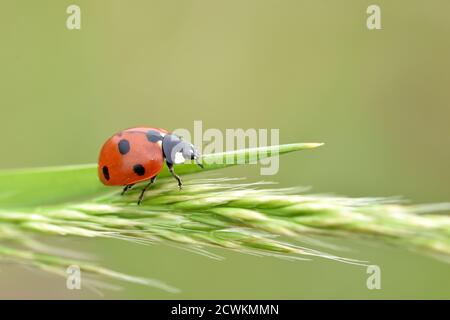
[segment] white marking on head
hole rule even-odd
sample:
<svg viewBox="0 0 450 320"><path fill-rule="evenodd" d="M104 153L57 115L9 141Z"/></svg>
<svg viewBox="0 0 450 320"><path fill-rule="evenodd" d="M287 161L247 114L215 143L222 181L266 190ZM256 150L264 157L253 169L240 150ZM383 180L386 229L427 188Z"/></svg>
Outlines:
<svg viewBox="0 0 450 320"><path fill-rule="evenodd" d="M174 163L176 164L180 164L185 162L185 159L182 153L183 152L177 152L175 155L174 159Z"/></svg>

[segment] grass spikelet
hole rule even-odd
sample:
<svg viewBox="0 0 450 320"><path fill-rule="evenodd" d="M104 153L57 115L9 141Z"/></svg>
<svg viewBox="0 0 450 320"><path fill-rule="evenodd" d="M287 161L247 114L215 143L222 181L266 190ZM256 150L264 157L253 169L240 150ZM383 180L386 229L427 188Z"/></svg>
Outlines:
<svg viewBox="0 0 450 320"><path fill-rule="evenodd" d="M219 248L249 254L299 260L315 258L331 259L338 262L361 265L366 263L314 249L308 246L324 245L315 236L366 239L393 244L403 248L421 252L449 261L450 253L450 217L437 213L450 210L450 204L408 205L396 199L370 198L356 198L308 194L299 188L275 188L266 182L252 183L234 179L187 179L183 190L178 190L171 179L161 179L147 194L141 206L135 204L142 187L138 186L122 197L119 190L102 188L96 183L88 188L88 193L77 189L63 190L57 200L50 198L52 193L57 194L63 183L72 184L70 177L76 177L79 189L92 183L92 177L85 172L92 172L92 166L82 166L55 170L21 171L15 174L0 172L0 179L15 177L16 181L34 180L35 176L46 177L45 172L49 175L44 181L57 181L57 187L49 185L49 195L40 190L30 194L31 199L20 203L23 195L19 185L12 181L8 191L0 192L0 258L26 263L48 271L63 275L68 265L76 264L90 274L157 287L175 293L175 288L156 280L133 277L100 267L83 259L75 260L66 258L63 251L52 250L36 241L35 235L40 235L39 239L50 239L54 237L111 238L147 245L159 242L169 243L215 259L220 259L207 248ZM63 172L63 177L57 179L53 172ZM297 150L299 145L290 146L285 150ZM43 200L38 207L39 197Z"/></svg>

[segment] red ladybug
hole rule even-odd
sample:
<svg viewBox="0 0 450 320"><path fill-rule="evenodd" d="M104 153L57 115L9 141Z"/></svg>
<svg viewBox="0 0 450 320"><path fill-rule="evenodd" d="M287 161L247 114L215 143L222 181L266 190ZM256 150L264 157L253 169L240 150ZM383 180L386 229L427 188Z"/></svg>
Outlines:
<svg viewBox="0 0 450 320"><path fill-rule="evenodd" d="M124 130L116 134L107 140L103 146L100 152L98 164L98 174L99 178L103 184L111 186L125 186L122 193L123 194L135 184L142 181L149 180L149 183L143 188L138 201L139 205L142 200L145 192L156 179L163 167L165 161L171 174L177 180L180 190L182 186L182 182L179 176L175 173L173 168L174 164L182 163L186 160L195 160L198 165L202 167L198 160L200 155L195 147L191 143L181 140L181 138L163 129L147 127L137 127Z"/></svg>

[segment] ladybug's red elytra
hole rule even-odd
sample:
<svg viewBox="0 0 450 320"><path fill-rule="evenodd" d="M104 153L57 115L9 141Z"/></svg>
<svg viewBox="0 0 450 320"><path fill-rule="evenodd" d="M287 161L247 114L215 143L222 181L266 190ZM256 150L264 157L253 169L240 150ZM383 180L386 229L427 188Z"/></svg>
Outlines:
<svg viewBox="0 0 450 320"><path fill-rule="evenodd" d="M180 190L182 186L181 178L175 173L173 166L186 160L195 160L200 167L203 167L199 162L199 154L195 146L188 142L182 140L177 135L170 133L166 130L158 128L146 127L137 127L120 131L105 142L100 152L98 164L98 175L101 182L106 185L111 186L125 186L122 193L123 194L135 184L149 179L149 183L143 188L138 201L138 205L142 202L145 192L155 181L157 176L162 169L165 161L172 176L177 180Z"/></svg>

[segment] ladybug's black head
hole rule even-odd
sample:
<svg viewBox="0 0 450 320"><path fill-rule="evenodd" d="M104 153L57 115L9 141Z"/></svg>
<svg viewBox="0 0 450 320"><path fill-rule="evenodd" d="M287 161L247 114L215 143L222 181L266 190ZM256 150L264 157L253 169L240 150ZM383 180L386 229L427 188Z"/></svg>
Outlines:
<svg viewBox="0 0 450 320"><path fill-rule="evenodd" d="M181 138L173 134L168 134L163 137L162 143L163 153L167 162L171 164L178 164L183 163L187 160L195 160L198 165L203 169L203 165L199 162L200 154L197 149L194 145L186 141L181 140Z"/></svg>

